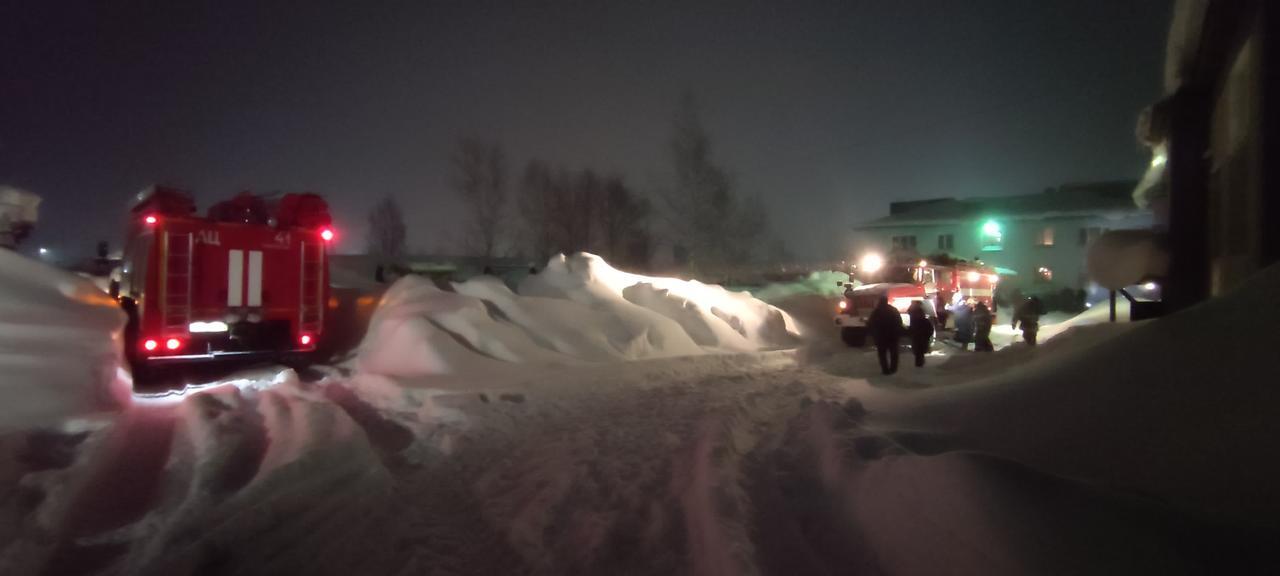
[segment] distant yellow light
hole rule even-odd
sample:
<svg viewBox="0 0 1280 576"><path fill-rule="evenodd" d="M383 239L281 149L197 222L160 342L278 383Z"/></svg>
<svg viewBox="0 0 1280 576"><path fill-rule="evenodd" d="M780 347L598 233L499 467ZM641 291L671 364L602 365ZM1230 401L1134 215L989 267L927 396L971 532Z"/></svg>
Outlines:
<svg viewBox="0 0 1280 576"><path fill-rule="evenodd" d="M1151 162L1151 166L1156 167L1163 166L1167 161L1167 156L1163 153L1157 153L1152 157Z"/></svg>
<svg viewBox="0 0 1280 576"><path fill-rule="evenodd" d="M847 301L842 299L838 303L838 309L843 310L847 309L848 305Z"/></svg>

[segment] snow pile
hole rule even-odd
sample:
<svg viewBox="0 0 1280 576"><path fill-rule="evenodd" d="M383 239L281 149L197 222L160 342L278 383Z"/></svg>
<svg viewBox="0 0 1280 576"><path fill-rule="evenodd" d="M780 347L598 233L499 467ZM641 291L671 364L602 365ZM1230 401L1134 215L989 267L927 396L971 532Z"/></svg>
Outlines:
<svg viewBox="0 0 1280 576"><path fill-rule="evenodd" d="M750 291L754 297L766 302L776 302L796 296L807 295L816 295L830 298L834 298L843 294L844 288L837 284L849 282L850 278L848 273L835 271L816 271L810 273L807 277L793 282L786 282L772 283Z"/></svg>
<svg viewBox="0 0 1280 576"><path fill-rule="evenodd" d="M412 276L397 281L383 297L360 349L359 366L366 373L388 376L458 375L507 370L511 364L557 365L700 355L705 353L746 352L795 346L798 334L792 319L784 312L748 295L693 281L643 276L617 271L595 255L582 254L554 257L541 273L524 278L518 295L496 278L481 276L453 285L453 291L442 290L424 278Z"/></svg>
<svg viewBox="0 0 1280 576"><path fill-rule="evenodd" d="M387 291L372 318L365 339L360 346L359 366L363 371L391 376L435 375L492 371L499 362L554 361L553 353L539 346L516 326L494 320L481 300L460 294L442 291L425 278L409 276L398 281Z"/></svg>
<svg viewBox="0 0 1280 576"><path fill-rule="evenodd" d="M720 324L726 325L745 340L745 344L758 349L794 345L798 336L794 322L786 313L743 292L729 291L720 286L671 278L652 277L622 272L611 267L603 259L591 254L579 253L571 256L560 255L552 258L543 272L526 278L519 287L521 295L542 296L572 300L597 309L603 308L638 318L661 316L682 327L692 327L704 341L703 345L733 349L744 345L743 341L727 334ZM665 331L670 330L669 323L654 322Z"/></svg>
<svg viewBox="0 0 1280 576"><path fill-rule="evenodd" d="M58 419L95 412L117 406L127 397L127 375L123 375L120 345L125 318L115 301L86 280L0 248L0 374L0 428L20 427L50 423Z"/></svg>
<svg viewBox="0 0 1280 576"><path fill-rule="evenodd" d="M595 362L634 359L636 346L629 341L625 332L620 332L613 316L578 303L562 299L516 295L500 279L489 276L479 276L454 285L455 292L482 300L495 308L510 322L520 327L536 342L549 349L574 358Z"/></svg>

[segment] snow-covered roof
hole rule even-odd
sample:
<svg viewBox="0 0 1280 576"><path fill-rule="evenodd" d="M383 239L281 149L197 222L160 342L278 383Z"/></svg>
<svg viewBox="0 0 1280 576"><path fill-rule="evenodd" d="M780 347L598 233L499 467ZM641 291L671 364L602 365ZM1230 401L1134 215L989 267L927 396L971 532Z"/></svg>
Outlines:
<svg viewBox="0 0 1280 576"><path fill-rule="evenodd" d="M859 229L963 222L992 217L1011 219L1103 215L1142 211L1134 204L1132 193L1136 183L1132 180L1083 184L1067 184L1036 194L1009 196L958 198L942 198L890 203L890 215L859 225Z"/></svg>

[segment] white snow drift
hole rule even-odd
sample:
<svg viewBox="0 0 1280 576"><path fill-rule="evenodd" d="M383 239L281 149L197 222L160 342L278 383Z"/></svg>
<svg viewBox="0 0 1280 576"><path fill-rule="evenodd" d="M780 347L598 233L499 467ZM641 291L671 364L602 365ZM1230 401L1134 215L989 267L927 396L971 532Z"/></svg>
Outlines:
<svg viewBox="0 0 1280 576"><path fill-rule="evenodd" d="M555 256L541 273L525 278L517 295L495 278L480 277L454 285L451 293L418 276L401 279L388 290L374 316L360 352L359 367L367 372L392 376L467 374L496 370L501 363L561 364L699 355L718 352L744 352L793 346L799 337L789 315L745 293L692 281L638 275L617 271L596 255Z"/></svg>
<svg viewBox="0 0 1280 576"><path fill-rule="evenodd" d="M86 280L0 248L0 375L0 429L48 423L59 418L81 415L113 407L127 394L127 385L122 385L120 343L125 317L113 300Z"/></svg>

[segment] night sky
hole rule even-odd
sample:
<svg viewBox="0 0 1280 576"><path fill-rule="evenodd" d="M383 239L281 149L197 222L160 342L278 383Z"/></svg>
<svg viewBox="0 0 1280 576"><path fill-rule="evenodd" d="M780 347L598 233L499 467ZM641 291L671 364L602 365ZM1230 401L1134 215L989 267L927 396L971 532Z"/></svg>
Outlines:
<svg viewBox="0 0 1280 576"><path fill-rule="evenodd" d="M460 135L502 142L514 177L530 157L622 174L640 191L658 190L669 182L667 148L675 105L686 88L699 98L718 161L733 174L738 191L760 196L773 211L774 226L800 258L836 255L850 224L886 214L890 200L1035 192L1066 181L1139 177L1147 158L1133 137L1137 111L1159 97L1164 43L1172 4L1168 0L721 2L529 2L429 1L171 2L19 0L0 4L0 181L44 196L40 223L32 243L87 255L98 238L118 242L132 195L150 183L169 183L196 191L201 206L239 191L314 190L327 196L338 220L342 251L363 251L365 213L377 198L394 193L406 208L412 250L449 251L459 211L450 186L450 153Z"/></svg>

